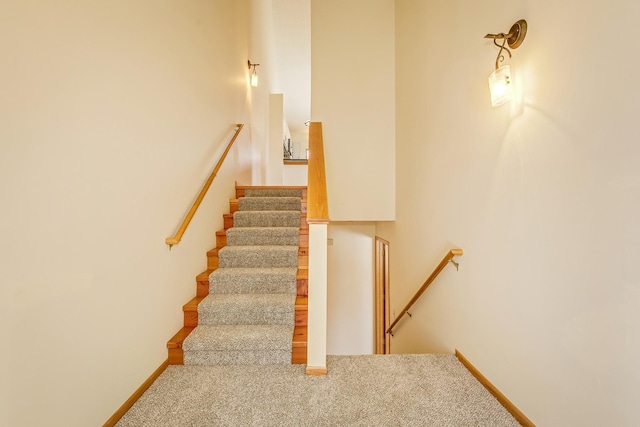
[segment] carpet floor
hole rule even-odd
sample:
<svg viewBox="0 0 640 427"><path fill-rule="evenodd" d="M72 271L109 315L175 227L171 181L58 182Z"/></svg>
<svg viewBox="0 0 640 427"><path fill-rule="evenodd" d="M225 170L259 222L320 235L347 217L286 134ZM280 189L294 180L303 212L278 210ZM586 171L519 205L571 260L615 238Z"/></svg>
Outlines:
<svg viewBox="0 0 640 427"><path fill-rule="evenodd" d="M116 425L121 427L136 426L395 426L520 426L517 422L466 369L454 355L378 355L374 356L328 356L328 375L316 377L304 375L305 365L253 366L170 366L164 372Z"/></svg>

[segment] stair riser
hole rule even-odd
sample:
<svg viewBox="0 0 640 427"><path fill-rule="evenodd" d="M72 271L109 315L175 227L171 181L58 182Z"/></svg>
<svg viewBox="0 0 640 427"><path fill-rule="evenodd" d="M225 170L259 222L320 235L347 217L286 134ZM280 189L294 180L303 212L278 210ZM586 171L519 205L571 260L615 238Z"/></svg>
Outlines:
<svg viewBox="0 0 640 427"><path fill-rule="evenodd" d="M246 268L255 267L262 268L271 267L284 268L295 267L299 265L298 258L294 254L291 256L283 256L279 257L274 254L257 254L250 257L230 257L228 256L220 257L218 265L222 268Z"/></svg>
<svg viewBox="0 0 640 427"><path fill-rule="evenodd" d="M194 327L198 325L198 312L196 311L184 311L184 326Z"/></svg>
<svg viewBox="0 0 640 427"><path fill-rule="evenodd" d="M308 324L308 310L306 306L304 307L296 307L295 310L295 326L307 326Z"/></svg>
<svg viewBox="0 0 640 427"><path fill-rule="evenodd" d="M171 365L183 365L184 363L184 354L183 350L181 348L177 349L168 349L168 364Z"/></svg>
<svg viewBox="0 0 640 427"><path fill-rule="evenodd" d="M236 198L246 197L245 196L245 190L250 187L246 186L240 186L236 187ZM308 199L307 198L307 188L305 187L288 187L291 188L298 188L302 191L301 195L302 194L301 198L304 200Z"/></svg>
<svg viewBox="0 0 640 427"><path fill-rule="evenodd" d="M306 278L300 278L296 280L297 291L297 295L300 296L307 296L308 294L308 279Z"/></svg>
<svg viewBox="0 0 640 427"><path fill-rule="evenodd" d="M238 199L234 199L230 200L230 213L232 214L238 211L239 209L239 203ZM301 201L300 208L301 213L305 213L306 215L307 209L307 204L306 199L305 201Z"/></svg>
<svg viewBox="0 0 640 427"><path fill-rule="evenodd" d="M299 246L299 235L279 235L281 236L273 235L252 235L245 233L235 233L232 235L227 236L227 246L276 246L280 245L295 246ZM233 230L238 230L234 228Z"/></svg>
<svg viewBox="0 0 640 427"><path fill-rule="evenodd" d="M303 346L297 347L293 347L292 350L292 354L291 363L294 364L306 364L307 362L307 346L305 345Z"/></svg>
<svg viewBox="0 0 640 427"><path fill-rule="evenodd" d="M184 352L184 365L200 366L211 365L236 365L240 364L247 365L288 365L293 358L291 349L287 350L265 352L255 351L188 351Z"/></svg>
<svg viewBox="0 0 640 427"><path fill-rule="evenodd" d="M296 326L294 329L294 333L292 341L292 364L303 364L307 363L307 326Z"/></svg>
<svg viewBox="0 0 640 427"><path fill-rule="evenodd" d="M207 278L205 279L201 279L197 280L197 284L196 295L199 297L204 297L208 295L209 294L210 286L209 279Z"/></svg>

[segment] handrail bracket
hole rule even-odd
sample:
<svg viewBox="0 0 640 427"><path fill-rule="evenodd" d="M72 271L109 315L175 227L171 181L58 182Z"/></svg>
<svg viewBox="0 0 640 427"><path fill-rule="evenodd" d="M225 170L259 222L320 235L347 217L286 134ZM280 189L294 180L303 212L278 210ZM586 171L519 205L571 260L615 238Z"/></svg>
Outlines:
<svg viewBox="0 0 640 427"><path fill-rule="evenodd" d="M459 263L454 260L455 259L450 259L449 262L453 264L455 267L457 272L458 270L459 272Z"/></svg>

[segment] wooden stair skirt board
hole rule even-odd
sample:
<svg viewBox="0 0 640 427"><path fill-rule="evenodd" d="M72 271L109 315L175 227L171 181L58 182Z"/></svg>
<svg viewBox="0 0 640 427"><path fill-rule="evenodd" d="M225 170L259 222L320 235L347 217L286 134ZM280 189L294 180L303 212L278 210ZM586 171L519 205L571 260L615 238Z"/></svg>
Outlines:
<svg viewBox="0 0 640 427"><path fill-rule="evenodd" d="M218 251L226 245L227 230L233 226L233 214L238 208L238 198L244 197L246 189L261 188L259 189L274 188L297 189L302 190L302 208L300 224L298 259L298 270L296 278L297 295L295 305L295 324L292 339L292 364L305 364L307 360L307 322L308 316L307 311L308 303L307 299L308 291L308 225L306 221L306 197L307 191L306 187L276 187L254 186L236 186L236 199L230 199L230 214L223 214L224 222L224 229L216 232L216 247L207 252L207 269L196 276L196 296L183 306L184 326L167 343L169 365L182 365L184 361L184 354L182 346L186 338L198 324L198 305L209 293L209 275L218 268Z"/></svg>
<svg viewBox="0 0 640 427"><path fill-rule="evenodd" d="M525 416L525 414L521 411L501 392L474 366L456 349L455 354L458 359L466 368L498 401L523 427L535 427L535 424Z"/></svg>

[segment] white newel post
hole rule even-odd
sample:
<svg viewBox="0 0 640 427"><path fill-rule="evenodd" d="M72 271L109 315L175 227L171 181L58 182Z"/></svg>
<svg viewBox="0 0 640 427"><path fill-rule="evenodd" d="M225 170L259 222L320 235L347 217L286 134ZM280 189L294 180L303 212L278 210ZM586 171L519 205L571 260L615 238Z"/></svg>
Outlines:
<svg viewBox="0 0 640 427"><path fill-rule="evenodd" d="M326 354L327 330L327 235L328 223L310 223L309 228L309 254L308 277L308 330L307 364L306 373L312 375L323 375L327 373Z"/></svg>

